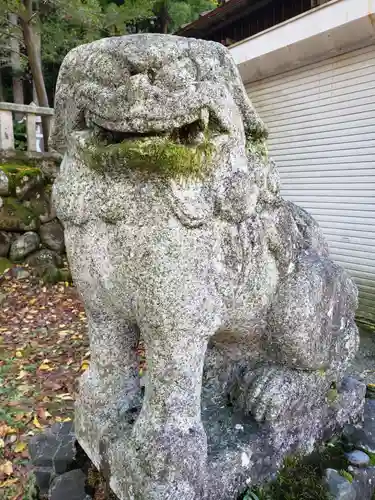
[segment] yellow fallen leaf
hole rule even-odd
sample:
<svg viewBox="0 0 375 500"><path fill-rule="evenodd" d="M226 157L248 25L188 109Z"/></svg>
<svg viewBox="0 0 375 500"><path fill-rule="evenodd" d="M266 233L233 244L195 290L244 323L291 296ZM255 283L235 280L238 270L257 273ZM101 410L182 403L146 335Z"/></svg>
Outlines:
<svg viewBox="0 0 375 500"><path fill-rule="evenodd" d="M55 416L55 421L58 422L62 422L62 418L58 416L56 418Z"/></svg>
<svg viewBox="0 0 375 500"><path fill-rule="evenodd" d="M11 461L10 463L9 459L2 464L0 466L0 472L8 476L13 474L13 466Z"/></svg>
<svg viewBox="0 0 375 500"><path fill-rule="evenodd" d="M89 367L89 361L85 360L84 360L81 365L81 371L86 371Z"/></svg>
<svg viewBox="0 0 375 500"><path fill-rule="evenodd" d="M21 453L23 451L27 448L27 444L24 442L18 442L14 448L14 451L17 453Z"/></svg>
<svg viewBox="0 0 375 500"><path fill-rule="evenodd" d="M15 484L20 480L17 478L12 478L14 479L9 479L1 483L0 484L0 488L5 488Z"/></svg>
<svg viewBox="0 0 375 500"><path fill-rule="evenodd" d="M0 449L4 448L5 444L4 440L1 438L0 439Z"/></svg>
<svg viewBox="0 0 375 500"><path fill-rule="evenodd" d="M48 365L48 364L43 362L39 367L39 370L42 371L49 371L47 372L53 371L53 368Z"/></svg>
<svg viewBox="0 0 375 500"><path fill-rule="evenodd" d="M5 424L1 425L0 426L0 436L3 437L10 434L14 434L17 433L17 429L16 429Z"/></svg>
<svg viewBox="0 0 375 500"><path fill-rule="evenodd" d="M29 305L34 305L36 302L37 300L38 299L34 298L29 301Z"/></svg>
<svg viewBox="0 0 375 500"><path fill-rule="evenodd" d="M63 419L62 422L70 422L72 419L69 417L67 417Z"/></svg>
<svg viewBox="0 0 375 500"><path fill-rule="evenodd" d="M39 429L42 429L43 427L40 423L36 415L33 420L33 425Z"/></svg>
<svg viewBox="0 0 375 500"><path fill-rule="evenodd" d="M368 388L369 387L375 388L375 384L371 383L367 384Z"/></svg>
<svg viewBox="0 0 375 500"><path fill-rule="evenodd" d="M22 351L18 350L17 350L15 354L16 357L18 358L22 358L23 356L23 355Z"/></svg>

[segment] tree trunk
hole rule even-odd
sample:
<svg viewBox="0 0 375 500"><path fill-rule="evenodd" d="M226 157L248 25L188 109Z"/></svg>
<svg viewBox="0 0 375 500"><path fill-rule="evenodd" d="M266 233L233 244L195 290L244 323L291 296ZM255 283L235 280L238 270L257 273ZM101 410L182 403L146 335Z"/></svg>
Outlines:
<svg viewBox="0 0 375 500"><path fill-rule="evenodd" d="M166 2L163 2L160 12L160 17L161 29L162 33L167 34L168 32L169 22L168 7Z"/></svg>
<svg viewBox="0 0 375 500"><path fill-rule="evenodd" d="M13 99L14 103L20 104L24 104L24 95L23 82L21 76L22 71L20 51L20 44L18 39L11 36L10 39L10 48L11 46L10 58L12 70L12 77ZM9 21L12 26L18 26L18 15L11 13L9 16ZM15 113L15 117L17 121L21 120L23 117L23 113Z"/></svg>
<svg viewBox="0 0 375 500"><path fill-rule="evenodd" d="M39 105L43 107L49 107L48 99L38 51L38 44L34 30L31 24L32 10L32 0L24 0L24 2L27 12L28 19L22 18L20 20L30 67L35 87ZM48 151L48 142L50 131L50 117L42 117L42 124L45 150Z"/></svg>

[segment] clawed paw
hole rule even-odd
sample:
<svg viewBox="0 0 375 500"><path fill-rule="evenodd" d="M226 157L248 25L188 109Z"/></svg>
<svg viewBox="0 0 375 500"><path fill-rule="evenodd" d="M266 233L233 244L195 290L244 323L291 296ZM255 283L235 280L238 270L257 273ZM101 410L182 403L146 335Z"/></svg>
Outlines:
<svg viewBox="0 0 375 500"><path fill-rule="evenodd" d="M306 395L311 394L311 384L316 383L316 377L314 373L308 373L290 369L284 369L280 367L265 366L245 375L231 394L231 399L235 406L240 407L247 413L251 414L257 422L267 422L272 423L285 418L289 419L294 418L299 409L306 405Z"/></svg>

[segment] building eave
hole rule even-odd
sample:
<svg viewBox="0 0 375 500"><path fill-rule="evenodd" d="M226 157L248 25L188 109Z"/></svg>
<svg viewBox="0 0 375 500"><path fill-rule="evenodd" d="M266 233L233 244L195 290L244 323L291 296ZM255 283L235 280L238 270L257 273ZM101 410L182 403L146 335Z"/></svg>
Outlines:
<svg viewBox="0 0 375 500"><path fill-rule="evenodd" d="M255 81L276 74L322 59L330 57L346 51L353 47L358 47L375 42L375 0L331 0L331 1L242 41L231 46L230 51L236 62L242 77L245 82Z"/></svg>

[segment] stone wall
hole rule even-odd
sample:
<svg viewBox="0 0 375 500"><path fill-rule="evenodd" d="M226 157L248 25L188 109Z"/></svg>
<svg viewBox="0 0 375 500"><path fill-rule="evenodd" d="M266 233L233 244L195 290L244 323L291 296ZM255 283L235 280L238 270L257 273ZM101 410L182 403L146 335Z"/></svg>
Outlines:
<svg viewBox="0 0 375 500"><path fill-rule="evenodd" d="M59 270L63 265L63 258L65 250L63 228L56 215L51 203L51 197L52 185L58 163L57 159L51 162L52 168L46 169L44 161L21 161L14 158L7 161L0 161L0 272L14 264L23 263L35 268L40 275L49 279L58 279Z"/></svg>

